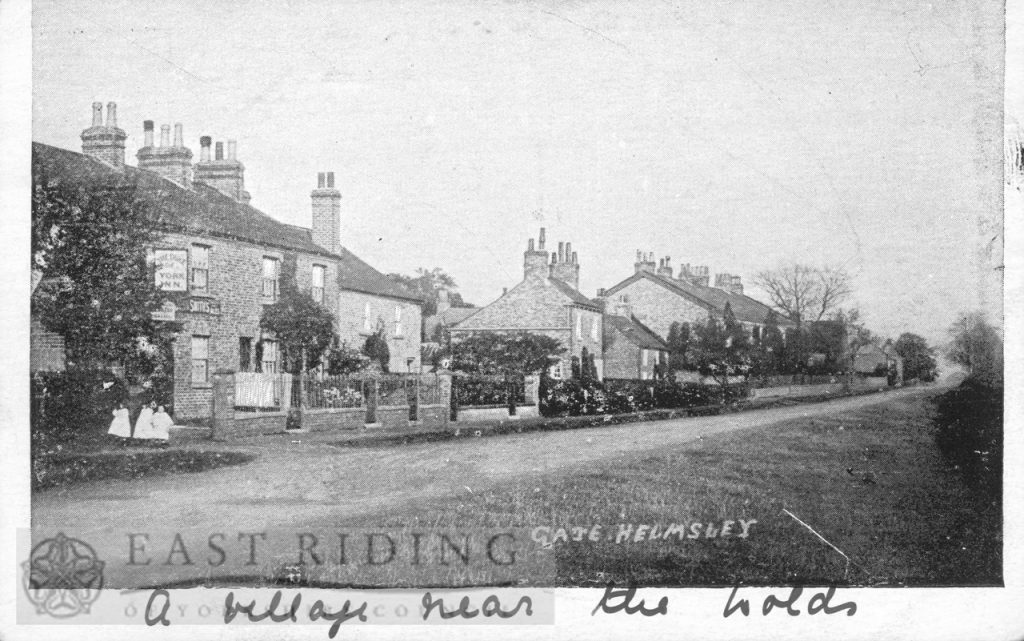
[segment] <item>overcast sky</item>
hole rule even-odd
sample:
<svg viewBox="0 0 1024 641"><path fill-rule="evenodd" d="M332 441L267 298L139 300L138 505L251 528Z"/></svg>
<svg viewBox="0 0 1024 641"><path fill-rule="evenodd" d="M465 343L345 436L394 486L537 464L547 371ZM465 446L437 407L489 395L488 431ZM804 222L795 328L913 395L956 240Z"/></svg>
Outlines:
<svg viewBox="0 0 1024 641"><path fill-rule="evenodd" d="M466 300L485 305L520 280L526 239L547 226L549 241L569 240L581 259L581 289L590 296L632 274L636 249L752 279L756 271L792 261L845 266L854 276L855 300L873 329L894 338L904 330L940 340L959 311L978 308L1000 315L1003 33L1001 3L882 1L701 2L355 3L127 2L63 1L34 4L34 140L79 151L93 101L118 102L119 125L128 132L128 162L141 144L143 120L184 124L186 142L198 156L199 135L236 139L253 205L287 223L310 225L310 194L319 171L335 171L342 195L342 244L382 271L411 273L418 267L441 267L454 276Z"/></svg>

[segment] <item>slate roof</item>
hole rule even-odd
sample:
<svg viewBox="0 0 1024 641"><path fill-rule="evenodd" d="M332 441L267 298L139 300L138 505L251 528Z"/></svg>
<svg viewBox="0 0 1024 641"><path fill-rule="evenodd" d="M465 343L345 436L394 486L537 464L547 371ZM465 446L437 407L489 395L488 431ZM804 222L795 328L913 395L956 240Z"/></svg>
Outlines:
<svg viewBox="0 0 1024 641"><path fill-rule="evenodd" d="M573 304L579 305L585 307L598 311L602 311L602 306L597 302L584 296L577 290L563 281L554 278L547 279L562 293L572 300Z"/></svg>
<svg viewBox="0 0 1024 641"><path fill-rule="evenodd" d="M605 315L604 320L606 332L613 329L618 331L633 343L642 348L667 351L669 346L651 330L634 318L617 315Z"/></svg>
<svg viewBox="0 0 1024 641"><path fill-rule="evenodd" d="M645 278L662 286L672 293L683 296L721 314L727 302L731 304L732 309L738 320L758 324L763 323L771 308L761 302L742 294L735 294L721 289L696 285L686 281L665 277L650 272L642 271L634 274L606 291L606 296L610 296L641 279ZM786 317L779 315L779 326L784 327L791 325Z"/></svg>
<svg viewBox="0 0 1024 641"><path fill-rule="evenodd" d="M247 204L238 202L210 186L197 182L188 190L151 172L128 166L119 171L86 155L33 141L33 163L45 171L49 179L63 181L82 187L101 187L127 183L137 187L138 195L152 204L160 225L165 230L200 236L209 236L244 241L264 246L324 256L339 261L339 288L418 302L423 301L343 248L336 255L312 241L311 230L279 221Z"/></svg>

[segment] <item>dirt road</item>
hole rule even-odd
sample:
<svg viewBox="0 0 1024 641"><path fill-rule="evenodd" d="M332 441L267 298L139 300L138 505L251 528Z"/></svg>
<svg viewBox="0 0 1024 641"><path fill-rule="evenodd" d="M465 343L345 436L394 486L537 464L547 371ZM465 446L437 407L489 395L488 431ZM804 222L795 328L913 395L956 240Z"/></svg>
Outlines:
<svg viewBox="0 0 1024 641"><path fill-rule="evenodd" d="M259 456L250 464L198 473L128 480L102 481L34 494L32 502L33 530L55 531L61 528L92 540L123 536L126 531L171 531L184 528L208 531L335 526L355 516L369 515L413 501L431 500L487 488L534 475L587 468L593 461L635 458L707 435L766 426L776 422L800 417L825 415L889 401L892 397L935 393L935 388L909 388L882 394L845 398L822 403L758 410L732 414L556 432L533 433L378 448L347 448L320 441L246 444L233 449L252 452Z"/></svg>

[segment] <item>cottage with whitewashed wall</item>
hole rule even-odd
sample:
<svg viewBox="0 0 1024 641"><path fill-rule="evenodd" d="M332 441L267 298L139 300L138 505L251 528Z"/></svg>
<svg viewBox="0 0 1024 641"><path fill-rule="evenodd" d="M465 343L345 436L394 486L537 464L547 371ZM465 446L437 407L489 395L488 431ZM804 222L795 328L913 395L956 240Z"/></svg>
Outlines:
<svg viewBox="0 0 1024 641"><path fill-rule="evenodd" d="M237 160L235 141L213 145L208 135L200 138L200 159L194 164L192 151L183 144L182 124L175 125L172 142L169 126L162 126L159 144L155 144L152 120L144 123L144 145L137 153L138 167L125 165L125 132L116 125L116 105L108 103L106 123L102 118L102 104L93 104L93 125L82 133L82 154L34 142L33 161L52 180L75 181L84 186L99 186L113 176L133 183L161 221L163 237L151 252L157 279L170 291L184 291L185 305L164 307L161 318L183 322L184 329L174 338L174 411L177 419L209 417L212 394L210 374L216 369L273 372L280 368L280 352L274 337L261 332L259 322L264 306L277 300L283 275L293 273L298 285L335 314L339 338L357 348L369 334L382 327L389 346L391 371L419 370L421 300L341 246L340 193L335 189L333 173L321 173L312 195L312 229L285 224L252 207L244 183L244 166Z"/></svg>

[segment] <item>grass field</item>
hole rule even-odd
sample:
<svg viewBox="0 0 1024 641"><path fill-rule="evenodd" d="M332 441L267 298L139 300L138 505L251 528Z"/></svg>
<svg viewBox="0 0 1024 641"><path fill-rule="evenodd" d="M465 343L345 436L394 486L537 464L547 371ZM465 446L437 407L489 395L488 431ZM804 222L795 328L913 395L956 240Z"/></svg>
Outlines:
<svg viewBox="0 0 1024 641"><path fill-rule="evenodd" d="M570 539L536 547L507 575L527 584L586 586L612 581L648 586L767 584L894 585L1001 585L1001 505L970 490L940 457L934 441L933 404L927 397L906 397L864 409L710 437L638 458L625 457L567 474L537 476L491 491L472 493L347 525L409 531L427 526L435 530L515 529L528 535L541 525L550 540L562 527ZM629 540L614 541L620 526L633 526ZM783 510L799 518L845 555L832 548ZM658 526L656 539L648 529L635 541L639 525ZM661 536L673 524L683 529L684 535ZM583 541L573 541L573 527L584 528ZM587 537L594 525L603 526L594 542ZM741 521L747 522L747 537L740 538ZM727 526L732 535L723 538L720 530ZM394 583L403 583L399 575L388 577Z"/></svg>

